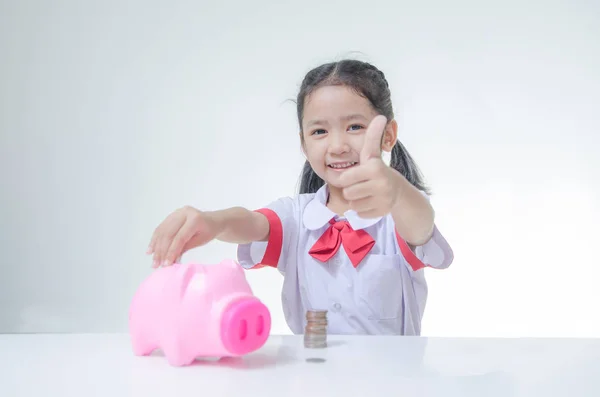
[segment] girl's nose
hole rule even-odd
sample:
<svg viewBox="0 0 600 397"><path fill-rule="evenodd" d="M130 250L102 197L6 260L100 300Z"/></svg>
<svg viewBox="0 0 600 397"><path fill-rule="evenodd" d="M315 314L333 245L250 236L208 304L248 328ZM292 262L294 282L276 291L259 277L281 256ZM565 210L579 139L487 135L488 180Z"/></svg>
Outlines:
<svg viewBox="0 0 600 397"><path fill-rule="evenodd" d="M336 154L344 153L350 150L349 146L344 138L344 134L332 133L329 137L329 145L328 149L329 153Z"/></svg>

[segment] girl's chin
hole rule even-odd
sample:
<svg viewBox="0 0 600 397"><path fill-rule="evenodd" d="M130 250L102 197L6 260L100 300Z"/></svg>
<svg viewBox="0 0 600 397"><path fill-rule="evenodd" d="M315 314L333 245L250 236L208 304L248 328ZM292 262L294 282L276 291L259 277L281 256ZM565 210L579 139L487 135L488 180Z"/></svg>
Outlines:
<svg viewBox="0 0 600 397"><path fill-rule="evenodd" d="M324 179L325 183L330 187L337 189L342 189L342 187L340 183L339 182L339 178L337 177L335 177L340 175L336 175L332 177L331 177Z"/></svg>

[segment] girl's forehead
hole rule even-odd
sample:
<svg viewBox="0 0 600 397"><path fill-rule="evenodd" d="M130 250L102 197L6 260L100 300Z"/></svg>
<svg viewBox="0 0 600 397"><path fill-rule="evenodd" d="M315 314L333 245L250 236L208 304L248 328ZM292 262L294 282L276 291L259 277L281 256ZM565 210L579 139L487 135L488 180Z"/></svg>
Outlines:
<svg viewBox="0 0 600 397"><path fill-rule="evenodd" d="M361 95L351 88L343 85L325 85L327 86L318 87L306 96L306 105L317 102L324 101L333 101L337 102L342 101L350 101L358 103L367 102L366 98Z"/></svg>
<svg viewBox="0 0 600 397"><path fill-rule="evenodd" d="M307 96L304 108L304 116L305 121L314 116L327 116L331 117L340 116L351 114L361 113L365 116L370 116L372 110L368 100L364 97L360 95L355 91L345 86L325 86L317 89Z"/></svg>

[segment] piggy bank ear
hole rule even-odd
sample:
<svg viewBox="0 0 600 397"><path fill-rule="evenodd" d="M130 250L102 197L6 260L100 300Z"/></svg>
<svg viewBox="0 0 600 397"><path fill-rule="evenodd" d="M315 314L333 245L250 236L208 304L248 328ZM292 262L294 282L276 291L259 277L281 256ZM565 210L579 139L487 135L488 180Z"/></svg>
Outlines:
<svg viewBox="0 0 600 397"><path fill-rule="evenodd" d="M223 266L231 270L245 275L244 270L241 265L237 262L233 260L229 259L227 259L220 262L220 266Z"/></svg>
<svg viewBox="0 0 600 397"><path fill-rule="evenodd" d="M225 273L228 280L246 280L246 275L245 271L241 265L237 262L233 260L228 259L220 262L219 266L223 269Z"/></svg>
<svg viewBox="0 0 600 397"><path fill-rule="evenodd" d="M174 283L174 288L173 292L176 294L177 298L182 298L184 295L190 283L193 278L195 283L204 281L203 273L199 269L192 265L188 264L181 264L176 271Z"/></svg>

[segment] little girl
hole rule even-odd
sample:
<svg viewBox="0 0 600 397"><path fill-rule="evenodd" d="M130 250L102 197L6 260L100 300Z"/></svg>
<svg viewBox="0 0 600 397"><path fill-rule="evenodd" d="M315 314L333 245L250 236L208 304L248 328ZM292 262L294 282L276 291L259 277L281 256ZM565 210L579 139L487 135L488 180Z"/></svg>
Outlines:
<svg viewBox="0 0 600 397"><path fill-rule="evenodd" d="M419 335L427 296L427 287L423 273L425 267L447 268L453 260L453 251L434 224L434 213L418 169L411 157L397 138L397 124L394 118L389 87L383 73L369 64L354 59L320 65L305 76L297 100L297 110L302 148L307 160L303 169L299 196L281 198L261 209L251 211L241 206L207 213L188 206L173 212L155 230L148 250L154 257L154 266L168 266L186 251L215 239L238 244L238 261L246 270L268 266L278 269L284 277L282 301L286 322L294 334L303 334L306 310L327 310L329 334L380 334ZM381 158L382 150L392 153L390 167Z"/></svg>

